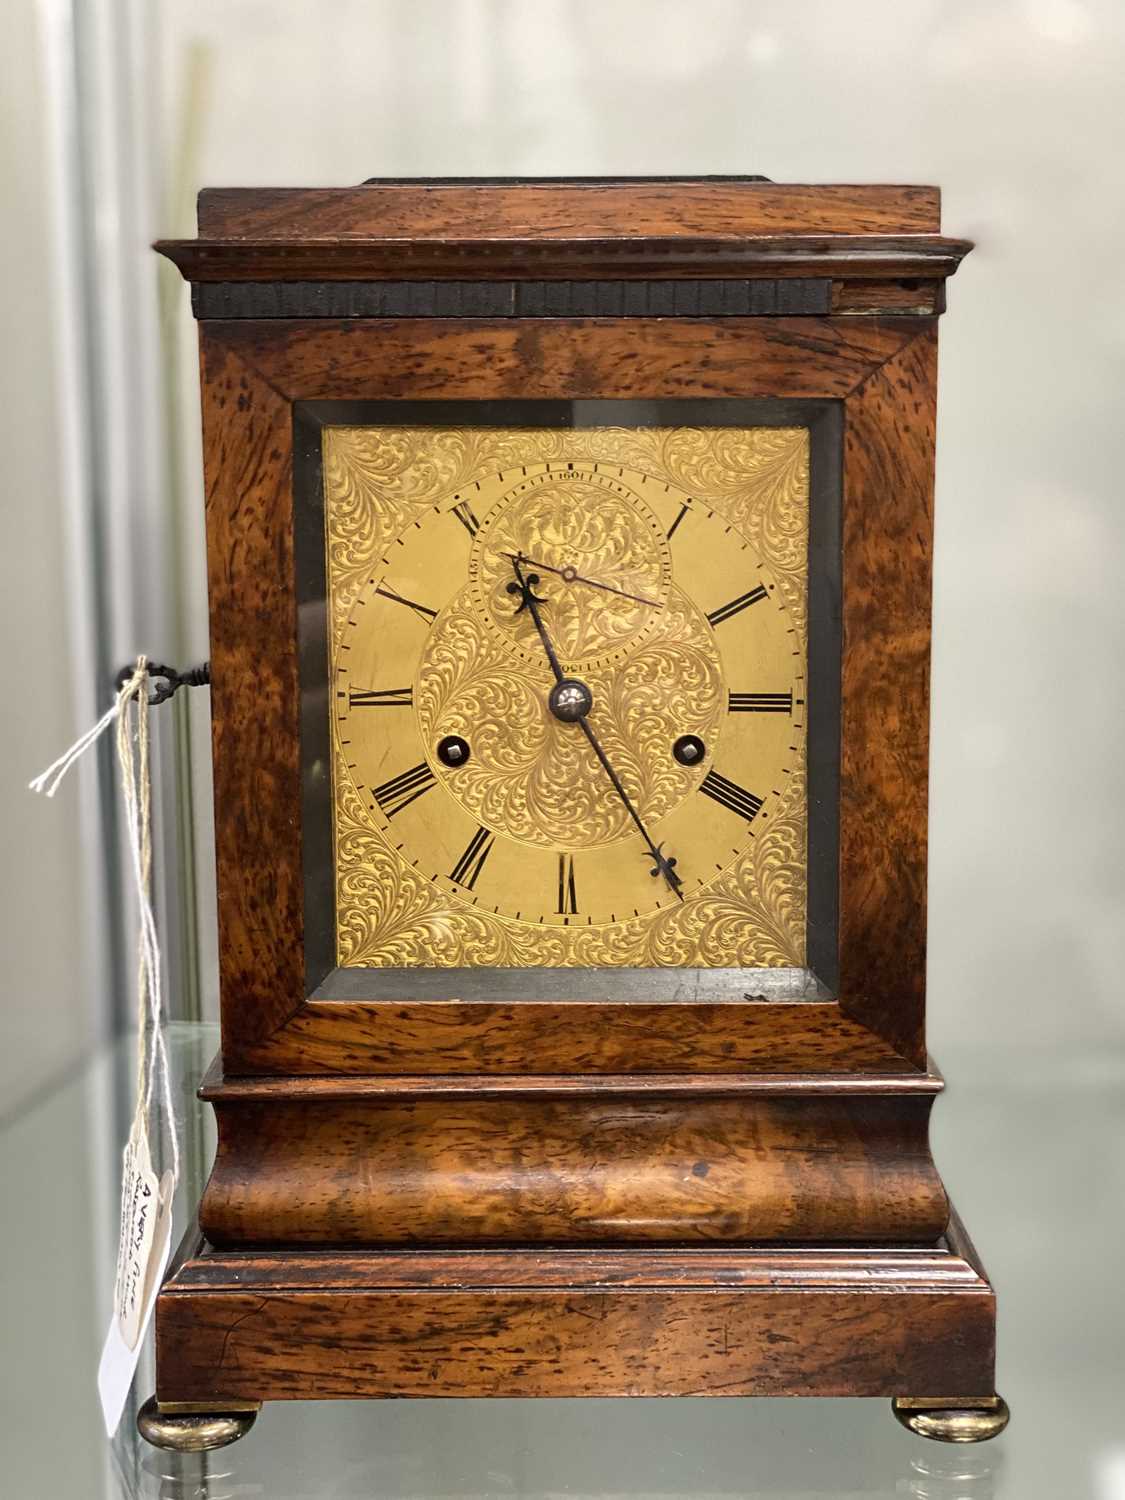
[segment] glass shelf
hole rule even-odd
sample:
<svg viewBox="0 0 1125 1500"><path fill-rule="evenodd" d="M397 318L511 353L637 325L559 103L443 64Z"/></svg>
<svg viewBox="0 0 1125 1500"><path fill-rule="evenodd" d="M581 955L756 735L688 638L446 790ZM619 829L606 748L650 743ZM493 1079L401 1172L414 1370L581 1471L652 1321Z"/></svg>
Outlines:
<svg viewBox="0 0 1125 1500"><path fill-rule="evenodd" d="M225 1451L184 1457L151 1450L134 1433L135 1408L152 1390L151 1350L142 1363L131 1406L112 1445L102 1434L94 1380L113 1278L119 1154L131 1117L132 1043L127 1039L92 1056L85 1067L0 1131L0 1170L13 1214L6 1243L3 1318L8 1337L0 1391L8 1435L3 1492L14 1500L43 1497L311 1500L315 1497L761 1497L914 1497L931 1500L1125 1500L1125 1299L1113 1273L1125 1220L1125 1058L1008 1060L1002 1075L990 1060L967 1051L942 1058L954 1098L938 1104L934 1134L937 1159L995 1280L1000 1296L999 1388L1013 1407L1012 1428L981 1448L946 1448L914 1438L895 1424L886 1401L862 1400L499 1400L288 1403L267 1405L250 1435ZM213 1026L174 1026L169 1033L185 1162L178 1229L198 1196L213 1147L210 1113L194 1101L195 1084L218 1044Z"/></svg>

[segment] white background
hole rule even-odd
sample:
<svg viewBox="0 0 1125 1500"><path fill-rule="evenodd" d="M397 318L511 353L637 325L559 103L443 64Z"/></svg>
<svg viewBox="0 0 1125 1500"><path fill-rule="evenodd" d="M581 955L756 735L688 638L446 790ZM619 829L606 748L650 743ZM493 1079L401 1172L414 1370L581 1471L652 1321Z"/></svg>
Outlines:
<svg viewBox="0 0 1125 1500"><path fill-rule="evenodd" d="M636 0L199 0L145 4L91 0L71 38L66 0L9 0L6 11L21 61L4 83L4 393L3 687L9 731L0 740L0 805L6 854L0 924L15 1045L0 1052L0 1111L72 1061L106 1019L81 921L91 896L76 845L75 807L30 805L21 785L66 742L93 701L70 677L90 620L76 583L91 564L80 546L81 486L67 472L67 400L94 368L105 436L125 473L137 451L165 453L166 496L155 460L108 490L100 514L120 603L113 627L117 655L171 644L183 660L206 655L193 331L185 291L167 289L173 315L157 327L158 272L146 242L158 233L192 233L191 196L199 185L349 185L371 175L763 173L779 181L939 183L944 191L944 229L978 244L952 283L942 330L932 747L930 1036L940 1061L943 1038L971 1039L1002 1068L1020 1068L1027 1050L1121 1046L1125 1030L1117 976L1124 889L1121 669L1125 632L1120 466L1125 297L1120 269L1125 8L1114 0L1073 0L640 3ZM112 358L76 355L66 290L111 324ZM59 168L85 150L85 238L71 243ZM205 871L208 818L205 726L193 709L195 825ZM213 1012L213 891L200 888L203 1010ZM166 589L128 571L136 552L159 557ZM69 136L64 85L72 43L79 82ZM108 305L101 276L118 278Z"/></svg>

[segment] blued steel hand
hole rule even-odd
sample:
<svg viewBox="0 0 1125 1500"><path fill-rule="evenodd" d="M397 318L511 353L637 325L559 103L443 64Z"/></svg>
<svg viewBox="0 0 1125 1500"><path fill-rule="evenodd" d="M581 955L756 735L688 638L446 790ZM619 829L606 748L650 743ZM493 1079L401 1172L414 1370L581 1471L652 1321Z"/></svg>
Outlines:
<svg viewBox="0 0 1125 1500"><path fill-rule="evenodd" d="M577 722L641 836L654 862L653 876L662 875L677 899L683 900L680 878L675 873L676 860L663 854L662 847L653 842L629 795L609 760L587 718L582 716ZM567 681L539 611L539 605L548 602L533 593L540 580L534 572L524 577L520 563L527 560L518 555L510 555L517 581L508 585L508 593L521 595L516 614L527 608L530 612L557 683Z"/></svg>
<svg viewBox="0 0 1125 1500"><path fill-rule="evenodd" d="M528 574L526 581L521 569L521 558L511 555L517 582L509 584L507 590L509 594L518 594L522 597L515 613L517 614L528 608L538 633L557 683L561 683L565 676L544 625L537 606L548 601L536 597L533 590L540 582L537 574Z"/></svg>
<svg viewBox="0 0 1125 1500"><path fill-rule="evenodd" d="M521 553L514 554L507 553L503 554L517 564L528 563L531 567L541 568L563 578L567 582L578 582L597 589L615 594L633 601L642 603L657 609L664 607L659 601L624 590L613 585L578 574L574 568L569 566L561 568L531 558Z"/></svg>
<svg viewBox="0 0 1125 1500"><path fill-rule="evenodd" d="M681 881L675 873L676 860L662 854L662 846L654 844L620 779L608 759L587 718L578 721L590 745L613 785L642 838L654 862L654 867L651 872L652 876L662 875L675 896L682 901Z"/></svg>

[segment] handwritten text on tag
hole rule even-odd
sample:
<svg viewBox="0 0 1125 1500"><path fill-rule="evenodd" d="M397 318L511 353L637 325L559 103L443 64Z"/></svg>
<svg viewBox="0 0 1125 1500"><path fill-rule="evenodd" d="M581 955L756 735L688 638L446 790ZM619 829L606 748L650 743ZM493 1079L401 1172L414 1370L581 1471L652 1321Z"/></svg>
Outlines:
<svg viewBox="0 0 1125 1500"><path fill-rule="evenodd" d="M124 1152L120 1234L114 1295L114 1310L123 1342L131 1350L138 1342L148 1267L153 1250L160 1199L160 1185L152 1167L149 1145L143 1116L138 1112Z"/></svg>

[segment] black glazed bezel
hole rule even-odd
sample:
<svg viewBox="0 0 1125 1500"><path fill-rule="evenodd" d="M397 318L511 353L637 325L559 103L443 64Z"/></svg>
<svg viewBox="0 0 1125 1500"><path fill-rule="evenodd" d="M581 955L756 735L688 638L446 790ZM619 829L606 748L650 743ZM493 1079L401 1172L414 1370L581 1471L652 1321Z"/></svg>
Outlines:
<svg viewBox="0 0 1125 1500"><path fill-rule="evenodd" d="M814 981L802 998L821 1001L836 996L838 977L839 773L840 769L842 402L822 399L691 399L294 402L294 536L300 687L306 990L309 998L349 1000L503 999L529 995L528 976L534 975L536 1000L681 999L684 969L493 969L337 967L332 819L322 432L327 426L426 425L437 427L499 427L804 426L810 433L809 634L807 673L808 883L806 953ZM694 969L696 999L740 1001L751 997L762 970Z"/></svg>

